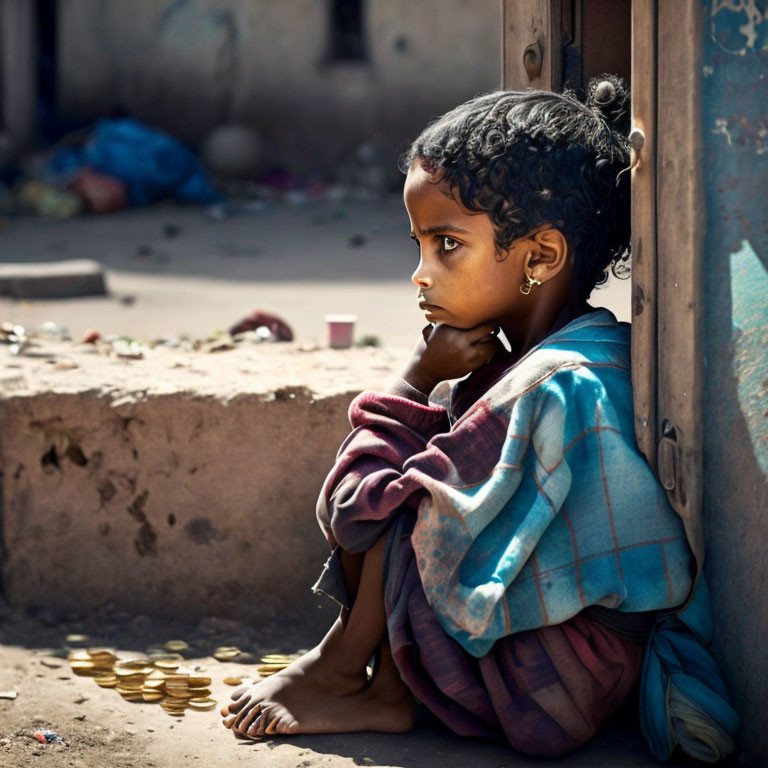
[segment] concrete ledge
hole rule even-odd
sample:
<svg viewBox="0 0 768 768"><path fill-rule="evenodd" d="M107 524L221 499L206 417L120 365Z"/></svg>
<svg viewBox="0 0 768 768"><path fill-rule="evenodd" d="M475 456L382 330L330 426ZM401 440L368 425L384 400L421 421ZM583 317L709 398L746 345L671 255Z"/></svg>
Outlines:
<svg viewBox="0 0 768 768"><path fill-rule="evenodd" d="M101 264L92 260L68 260L64 261L39 263L15 263L0 265L0 296L22 299L60 298L99 295L106 295L106 287L104 274Z"/></svg>
<svg viewBox="0 0 768 768"><path fill-rule="evenodd" d="M319 601L309 591L329 551L314 517L315 500L340 444L348 432L347 411L350 400L363 388L386 386L395 373L397 355L382 350L302 351L295 344L261 344L208 354L158 348L148 360L119 360L79 345L50 342L30 357L6 358L0 395L0 451L3 591L11 604L89 610L109 601L127 611L170 616L219 616L267 622L281 611L317 613Z"/></svg>

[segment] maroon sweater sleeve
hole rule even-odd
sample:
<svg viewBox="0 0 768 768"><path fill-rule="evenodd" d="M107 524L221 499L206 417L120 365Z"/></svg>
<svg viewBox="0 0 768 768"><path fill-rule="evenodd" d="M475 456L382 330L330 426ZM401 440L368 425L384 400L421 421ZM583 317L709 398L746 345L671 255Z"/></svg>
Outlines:
<svg viewBox="0 0 768 768"><path fill-rule="evenodd" d="M387 395L366 390L350 404L349 419L353 429L339 449L335 464L325 481L317 503L317 518L331 546L338 545L351 553L368 550L382 534L396 511L403 507L415 509L424 492L414 480L403 472L404 465L409 458L423 451L431 438L450 429L445 408L429 405L427 397L400 380Z"/></svg>

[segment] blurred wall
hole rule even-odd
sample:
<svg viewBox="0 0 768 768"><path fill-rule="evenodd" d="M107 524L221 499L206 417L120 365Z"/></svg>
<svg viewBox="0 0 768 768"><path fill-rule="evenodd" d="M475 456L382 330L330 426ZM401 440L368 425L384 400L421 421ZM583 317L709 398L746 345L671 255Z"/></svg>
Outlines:
<svg viewBox="0 0 768 768"><path fill-rule="evenodd" d="M271 162L296 170L328 171L344 160L362 140L374 139L386 163L393 162L397 151L434 116L478 93L500 86L500 8L497 0L363 0L367 60L356 63L331 60L331 0L65 0L59 4L58 71L59 110L65 119L96 119L118 106L194 145L215 126L225 122L243 122L257 129L265 140Z"/></svg>
<svg viewBox="0 0 768 768"><path fill-rule="evenodd" d="M36 15L34 5L27 0L3 0L0 4L0 167L7 160L14 158L34 143L35 135L36 52L35 33Z"/></svg>

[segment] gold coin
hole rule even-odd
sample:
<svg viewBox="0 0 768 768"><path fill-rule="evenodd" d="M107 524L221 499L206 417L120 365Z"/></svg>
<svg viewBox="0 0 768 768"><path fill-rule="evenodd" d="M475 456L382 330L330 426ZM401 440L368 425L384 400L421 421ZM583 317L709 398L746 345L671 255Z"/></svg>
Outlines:
<svg viewBox="0 0 768 768"><path fill-rule="evenodd" d="M146 678L143 684L145 688L155 689L162 688L165 684L165 679L154 679Z"/></svg>
<svg viewBox="0 0 768 768"><path fill-rule="evenodd" d="M243 684L243 679L239 677L226 677L223 681L226 685L237 686Z"/></svg>
<svg viewBox="0 0 768 768"><path fill-rule="evenodd" d="M189 647L188 643L182 640L170 640L165 643L163 647L168 651L176 652L188 649Z"/></svg>
<svg viewBox="0 0 768 768"><path fill-rule="evenodd" d="M115 687L116 690L121 693L130 693L141 692L142 687L140 682L134 685L116 684Z"/></svg>
<svg viewBox="0 0 768 768"><path fill-rule="evenodd" d="M149 672L152 668L150 660L140 659L129 659L127 660L120 660L116 662L116 666L125 669L130 669L136 671L145 672L143 671Z"/></svg>
<svg viewBox="0 0 768 768"><path fill-rule="evenodd" d="M277 654L268 654L260 658L262 663L279 662L277 663L284 662L289 663L295 660L299 657L295 655Z"/></svg>
<svg viewBox="0 0 768 768"><path fill-rule="evenodd" d="M68 634L65 639L67 643L82 643L87 641L90 639L88 635L82 634Z"/></svg>
<svg viewBox="0 0 768 768"><path fill-rule="evenodd" d="M158 659L153 662L156 667L160 669L167 670L176 670L179 666L179 662L174 660L164 659Z"/></svg>
<svg viewBox="0 0 768 768"><path fill-rule="evenodd" d="M95 677L94 680L98 686L107 688L116 687L117 680L115 676L105 676L101 677Z"/></svg>
<svg viewBox="0 0 768 768"><path fill-rule="evenodd" d="M142 691L142 697L145 702L154 702L159 701L164 698L164 694L162 692L152 691Z"/></svg>
<svg viewBox="0 0 768 768"><path fill-rule="evenodd" d="M184 699L173 696L165 697L161 703L161 705L166 709L183 711L187 705L187 699Z"/></svg>
<svg viewBox="0 0 768 768"><path fill-rule="evenodd" d="M208 710L214 708L216 705L216 701L212 699L208 698L194 698L189 700L189 706L194 709L199 710Z"/></svg>
<svg viewBox="0 0 768 768"><path fill-rule="evenodd" d="M194 676L190 675L189 678L189 682L190 686L195 685L204 685L209 686L212 682L212 678L204 676Z"/></svg>
<svg viewBox="0 0 768 768"><path fill-rule="evenodd" d="M70 664L73 670L83 669L84 670L88 670L93 669L94 663L90 660L82 660L79 659L70 661Z"/></svg>

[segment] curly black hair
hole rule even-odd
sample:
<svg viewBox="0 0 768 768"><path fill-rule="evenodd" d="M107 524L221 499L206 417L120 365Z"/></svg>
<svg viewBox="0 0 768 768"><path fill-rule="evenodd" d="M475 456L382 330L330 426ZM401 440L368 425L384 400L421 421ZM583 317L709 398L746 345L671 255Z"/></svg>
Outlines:
<svg viewBox="0 0 768 768"><path fill-rule="evenodd" d="M574 291L578 297L586 300L594 287L606 281L608 266L618 276L627 276L630 244L630 185L627 170L629 163L629 92L623 81L613 74L591 79L584 104L571 92L557 93L543 90L501 91L478 96L433 121L399 159L399 169L405 174L417 159L425 170L458 191L462 204L469 210L488 213L494 225L497 253L507 250L513 242L546 222L561 230L567 241L574 272Z"/></svg>

